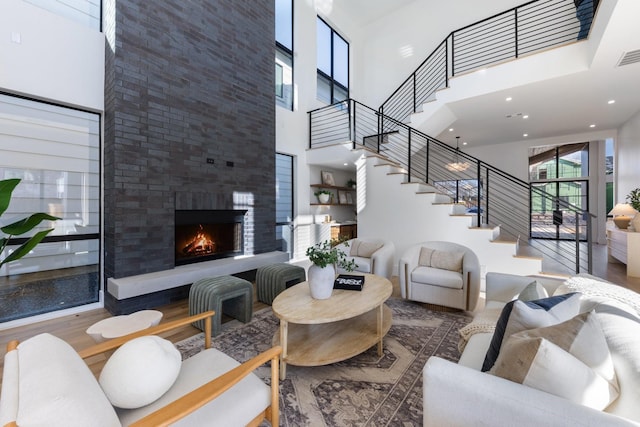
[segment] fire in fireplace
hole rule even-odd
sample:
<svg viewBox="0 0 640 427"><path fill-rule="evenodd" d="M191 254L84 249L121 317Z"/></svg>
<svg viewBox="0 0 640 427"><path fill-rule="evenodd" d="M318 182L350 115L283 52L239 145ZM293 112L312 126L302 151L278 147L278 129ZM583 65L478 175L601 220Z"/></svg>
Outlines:
<svg viewBox="0 0 640 427"><path fill-rule="evenodd" d="M244 216L247 210L176 210L175 221L175 265L182 265L209 260L240 255L244 254L243 234Z"/></svg>

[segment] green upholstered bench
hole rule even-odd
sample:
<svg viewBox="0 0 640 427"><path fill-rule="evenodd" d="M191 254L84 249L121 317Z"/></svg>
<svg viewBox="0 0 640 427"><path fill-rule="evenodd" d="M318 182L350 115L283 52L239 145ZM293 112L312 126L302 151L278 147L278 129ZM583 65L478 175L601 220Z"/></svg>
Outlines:
<svg viewBox="0 0 640 427"><path fill-rule="evenodd" d="M201 313L210 310L215 310L215 315L212 319L212 336L216 336L221 331L221 317L223 313L246 323L250 321L252 317L253 303L253 285L249 282L243 279L233 276L221 276L217 277L200 279L191 285L189 296L189 311L190 315ZM197 321L192 325L204 331L204 321Z"/></svg>
<svg viewBox="0 0 640 427"><path fill-rule="evenodd" d="M257 268L256 277L257 297L258 301L271 305L276 296L287 288L301 282L306 280L305 268L287 263L278 263Z"/></svg>

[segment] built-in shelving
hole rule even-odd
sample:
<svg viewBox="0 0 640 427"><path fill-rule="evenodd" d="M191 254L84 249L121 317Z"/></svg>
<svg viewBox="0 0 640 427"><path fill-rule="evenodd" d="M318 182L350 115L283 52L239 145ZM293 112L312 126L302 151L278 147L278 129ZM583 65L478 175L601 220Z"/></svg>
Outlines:
<svg viewBox="0 0 640 427"><path fill-rule="evenodd" d="M356 190L354 188L338 186L334 186L325 184L311 184L309 187L319 189L325 189L331 191L332 197L333 202L329 203L310 203L311 206L355 206L355 194ZM340 192L344 192L347 203L341 203ZM347 201L351 199L351 202Z"/></svg>

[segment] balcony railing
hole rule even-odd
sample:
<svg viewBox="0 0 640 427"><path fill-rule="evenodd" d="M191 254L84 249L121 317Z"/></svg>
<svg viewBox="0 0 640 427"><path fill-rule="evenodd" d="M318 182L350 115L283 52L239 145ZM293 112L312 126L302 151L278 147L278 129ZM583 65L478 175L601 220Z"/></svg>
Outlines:
<svg viewBox="0 0 640 427"><path fill-rule="evenodd" d="M575 6L574 0L535 0L454 31L447 36L424 61L394 92L381 106L380 110L384 115L403 122L412 114L418 112L423 104L433 99L437 90L449 87L449 78L465 73L554 47L574 42L587 37L597 6L598 0L583 0L579 7Z"/></svg>
<svg viewBox="0 0 640 427"><path fill-rule="evenodd" d="M348 142L352 143L354 148L364 148L383 155L391 161L407 171L407 180L428 183L452 198L455 202L465 204L477 227L500 226L501 239L516 241L521 245L528 245L538 253L550 257L564 269L563 273L584 271L592 272L591 233L591 214L585 210L573 205L497 168L410 127L352 99L309 112L310 130L310 148L316 148ZM566 242L531 238L540 236L541 231L556 234ZM531 213L531 205L549 207L545 214L537 213L535 217ZM532 230L539 235L532 237Z"/></svg>

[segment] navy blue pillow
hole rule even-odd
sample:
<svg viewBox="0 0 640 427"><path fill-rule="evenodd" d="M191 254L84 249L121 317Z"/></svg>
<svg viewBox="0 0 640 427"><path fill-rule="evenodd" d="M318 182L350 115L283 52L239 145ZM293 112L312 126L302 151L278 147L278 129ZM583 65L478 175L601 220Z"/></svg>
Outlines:
<svg viewBox="0 0 640 427"><path fill-rule="evenodd" d="M572 293L564 294L536 300L526 301L514 300L507 303L503 309L496 325L495 331L484 361L481 371L484 372L489 371L493 366L498 356L504 337L509 320L515 303L517 302L524 305L533 310L544 310L544 312L549 312L562 303L568 300L575 295L578 299L580 293L574 292ZM566 319L559 320L557 323L570 319L578 314L579 304L576 299L576 303L567 315ZM551 326L547 322L533 327Z"/></svg>

